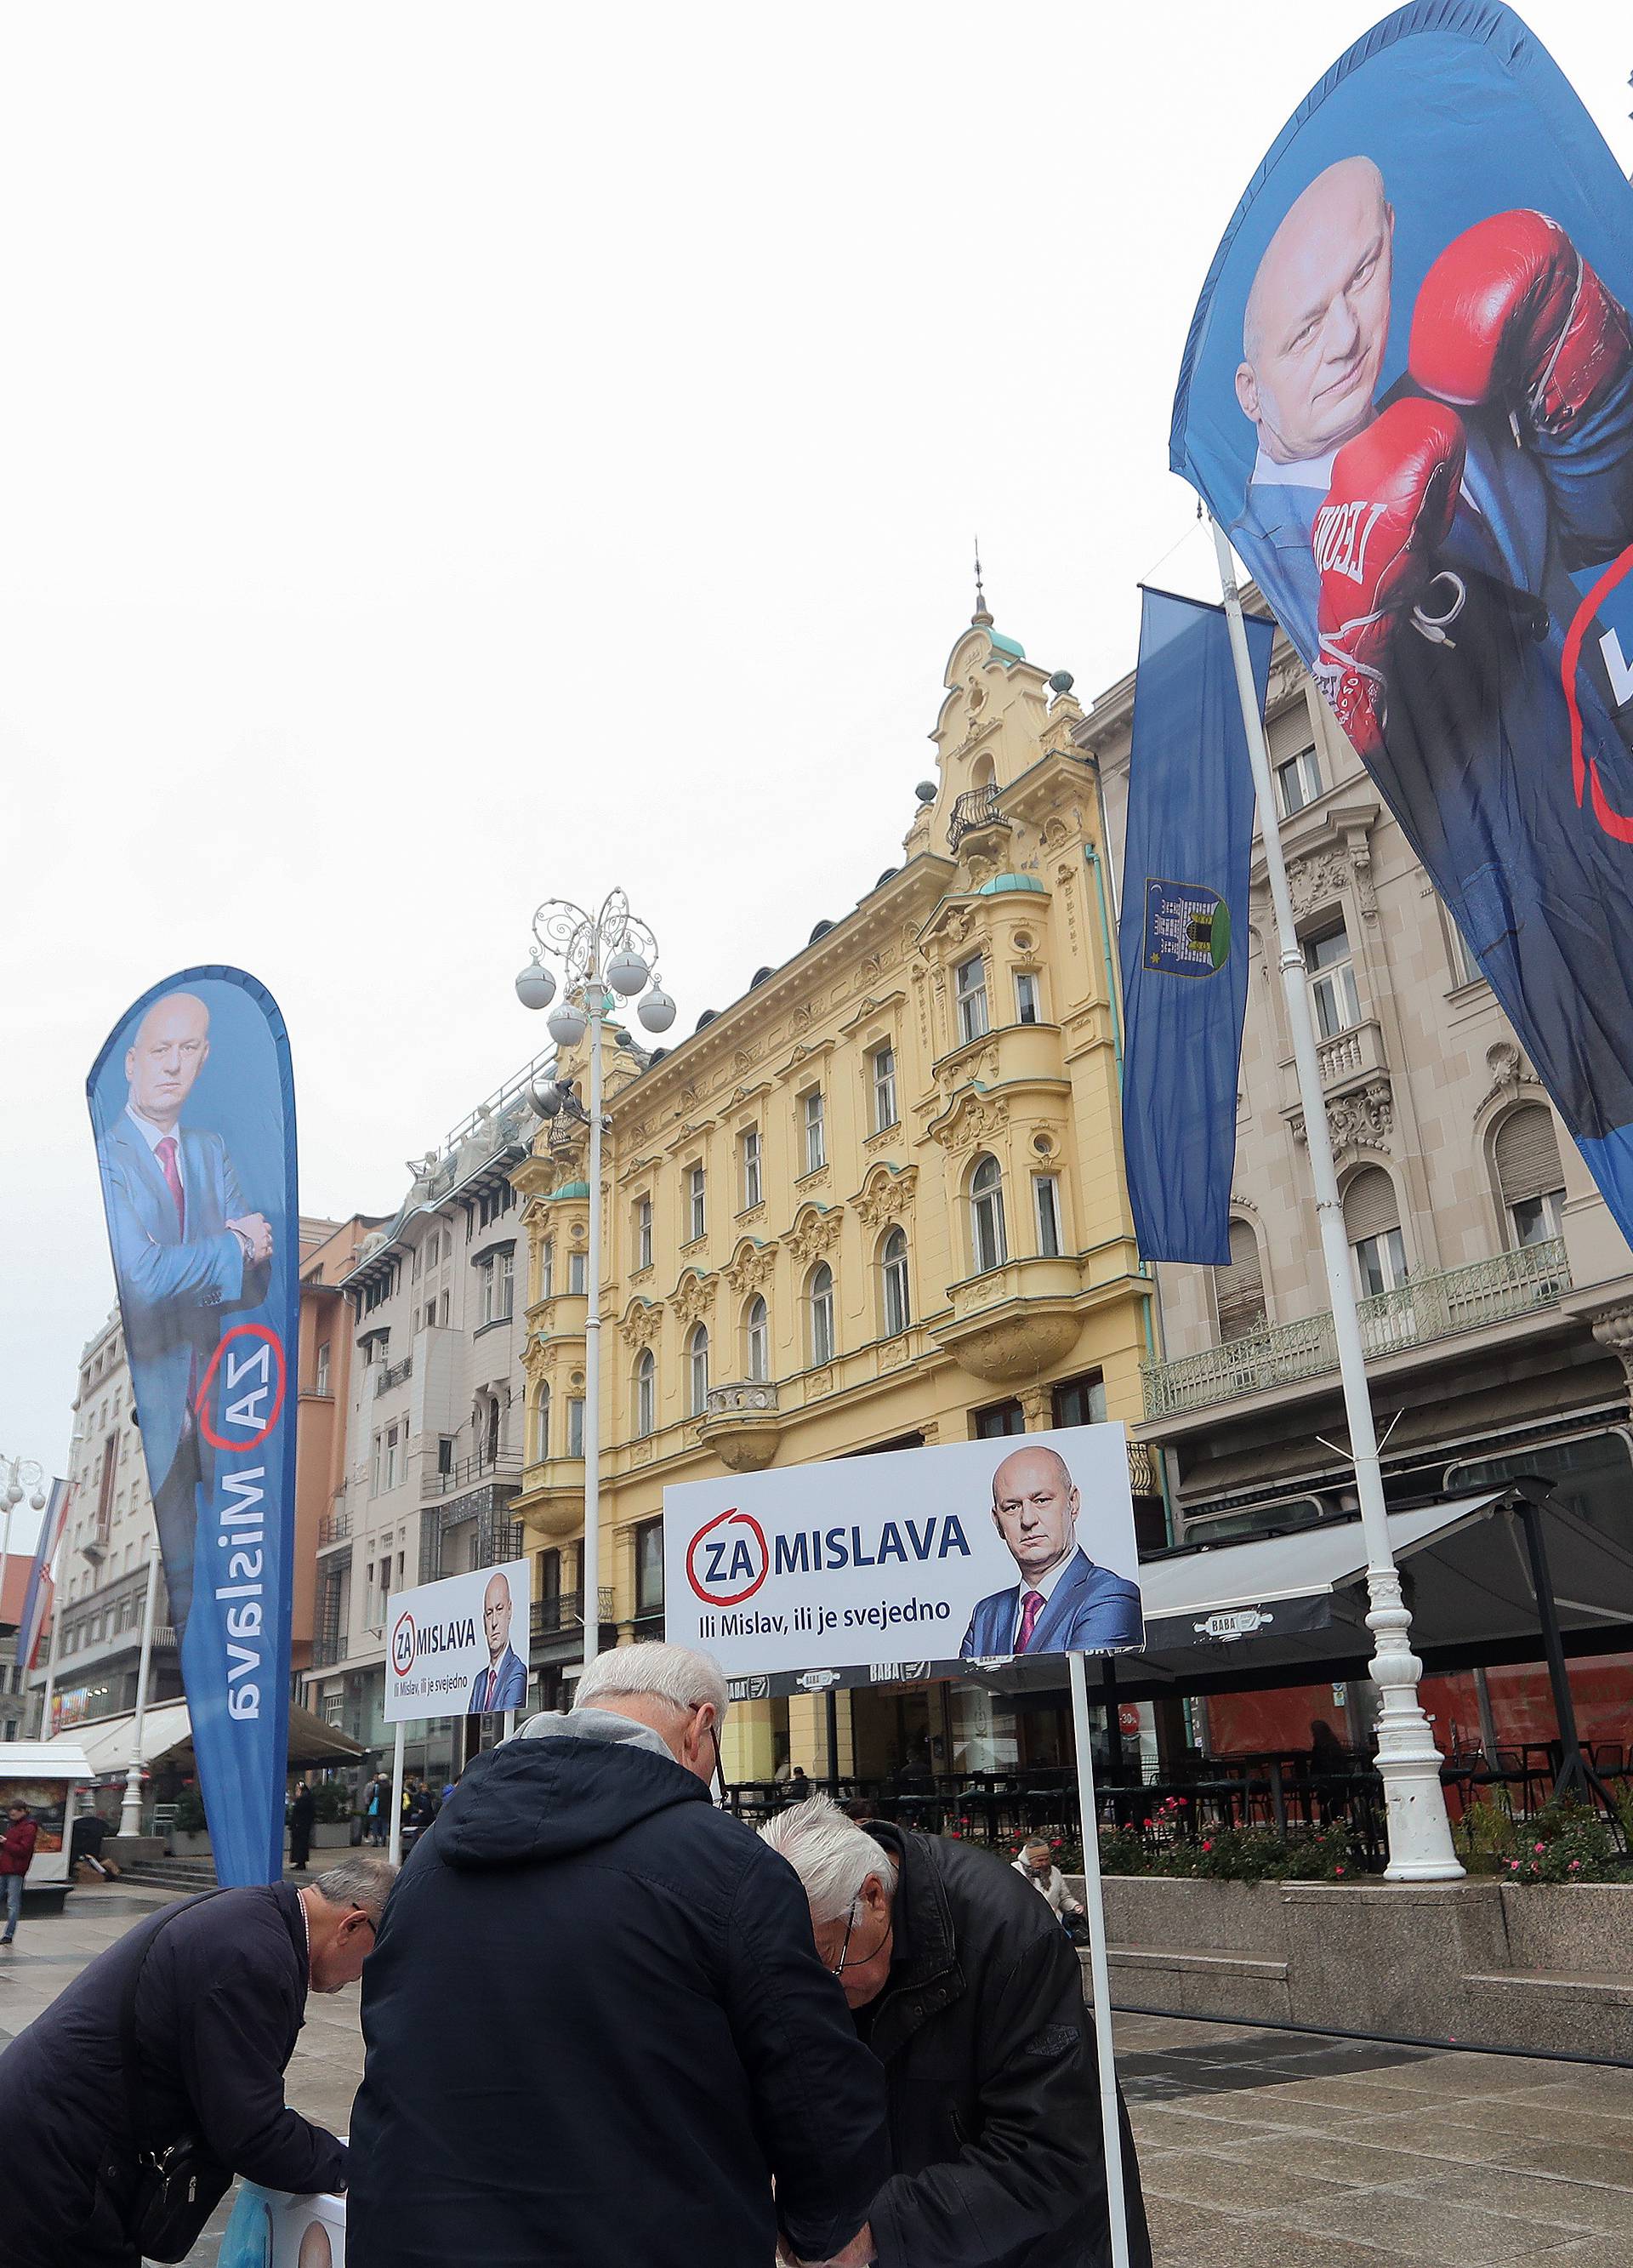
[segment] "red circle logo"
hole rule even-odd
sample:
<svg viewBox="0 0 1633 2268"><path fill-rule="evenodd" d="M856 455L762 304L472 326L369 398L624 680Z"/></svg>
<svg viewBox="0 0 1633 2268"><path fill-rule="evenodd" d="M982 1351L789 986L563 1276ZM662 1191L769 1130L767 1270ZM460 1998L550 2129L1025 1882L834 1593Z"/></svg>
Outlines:
<svg viewBox="0 0 1633 2268"><path fill-rule="evenodd" d="M255 1447L271 1433L278 1420L285 1394L286 1369L283 1344L276 1332L263 1324L244 1323L224 1333L199 1384L194 1405L201 1433L212 1447L221 1450L243 1451ZM256 1430L232 1439L224 1438L211 1425L209 1410L210 1389L224 1359L235 1342L249 1339L264 1343L265 1355L239 1353L228 1371L223 1394L242 1394L250 1403L268 1391L272 1395L271 1410Z"/></svg>
<svg viewBox="0 0 1633 2268"><path fill-rule="evenodd" d="M397 1677L406 1677L413 1667L416 1652L416 1632L411 1611L404 1610L398 1618L393 1629L390 1651L392 1668Z"/></svg>
<svg viewBox="0 0 1633 2268"><path fill-rule="evenodd" d="M695 1596L707 1606L732 1606L753 1595L763 1584L769 1571L769 1555L763 1529L754 1518L733 1506L708 1522L695 1534L687 1550L686 1567L688 1582Z"/></svg>

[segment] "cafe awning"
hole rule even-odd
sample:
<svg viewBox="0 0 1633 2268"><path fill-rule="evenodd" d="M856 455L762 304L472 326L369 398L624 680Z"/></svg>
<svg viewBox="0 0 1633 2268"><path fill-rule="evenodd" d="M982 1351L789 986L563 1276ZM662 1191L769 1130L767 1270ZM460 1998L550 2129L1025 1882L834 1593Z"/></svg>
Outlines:
<svg viewBox="0 0 1633 2268"><path fill-rule="evenodd" d="M134 1715L130 1713L76 1726L47 1744L48 1751L61 1746L84 1749L90 1764L89 1777L99 1778L126 1770L130 1763ZM358 1760L366 1751L306 1709L292 1704L289 1711L288 1761L291 1765L340 1765ZM190 1719L186 1702L175 1701L149 1707L143 1713L140 1760L148 1768L169 1758L190 1770L194 1763Z"/></svg>
<svg viewBox="0 0 1633 2268"><path fill-rule="evenodd" d="M1365 1675L1374 1641L1367 1626L1366 1548L1357 1518L1240 1543L1195 1546L1144 1561L1140 1568L1147 1638L1143 1652L1111 1658L1118 1695L1130 1700L1168 1693L1196 1694ZM1413 1621L1412 1647L1431 1671L1543 1657L1540 1616L1518 1504L1522 1494L1537 1505L1566 1653L1605 1653L1633 1648L1633 1521L1615 1534L1539 1487L1523 1484L1389 1514L1391 1542ZM982 1683L1015 1691L1060 1684L1058 1668L1041 1661L1030 1674L1017 1663Z"/></svg>

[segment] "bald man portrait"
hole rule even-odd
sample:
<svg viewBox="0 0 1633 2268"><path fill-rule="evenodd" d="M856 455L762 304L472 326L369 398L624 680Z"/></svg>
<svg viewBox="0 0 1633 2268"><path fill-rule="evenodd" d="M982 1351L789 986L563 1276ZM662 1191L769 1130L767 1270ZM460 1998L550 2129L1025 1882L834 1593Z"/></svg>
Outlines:
<svg viewBox="0 0 1633 2268"><path fill-rule="evenodd" d="M490 1577L484 1594L483 1627L489 1656L488 1667L474 1678L466 1713L481 1714L519 1709L526 1705L527 1675L526 1664L509 1645L513 1604L508 1577L500 1571Z"/></svg>
<svg viewBox="0 0 1633 2268"><path fill-rule="evenodd" d="M190 1095L210 1055L210 1010L195 995L178 990L154 1002L143 1016L124 1057L127 1106L99 1139L98 1150L138 1422L160 1536L171 1620L180 1643L191 1606L199 1488L213 1480L212 1451L200 1432L195 1404L230 1313L260 1305L267 1292L274 1238L267 1219L246 1204L221 1135L181 1123Z"/></svg>
<svg viewBox="0 0 1633 2268"><path fill-rule="evenodd" d="M965 1660L1066 1652L1109 1652L1137 1648L1144 1636L1142 1597L1136 1584L1092 1561L1076 1542L1081 1498L1064 1460L1052 1448L1042 1445L1015 1450L1003 1459L993 1474L992 1519L1018 1566L1018 1583L978 1602L960 1653Z"/></svg>
<svg viewBox="0 0 1633 2268"><path fill-rule="evenodd" d="M1535 210L1496 211L1438 250L1419 280L1398 275L1396 216L1378 165L1357 154L1325 168L1293 202L1263 251L1246 298L1236 397L1258 440L1243 512L1228 533L1426 866L1577 1139L1592 1142L1633 1123L1633 966L1622 935L1633 803L1633 671L1614 637L1589 620L1574 664L1563 659L1593 573L1633 542L1633 333L1626 313L1556 221ZM1573 776L1567 678L1593 773L1591 805ZM1379 394L1394 318L1407 368Z"/></svg>

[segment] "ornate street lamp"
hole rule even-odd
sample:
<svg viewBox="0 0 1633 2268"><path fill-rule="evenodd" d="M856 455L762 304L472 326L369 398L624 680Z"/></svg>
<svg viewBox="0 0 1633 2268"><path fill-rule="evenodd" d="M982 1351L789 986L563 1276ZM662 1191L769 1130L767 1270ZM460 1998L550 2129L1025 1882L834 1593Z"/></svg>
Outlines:
<svg viewBox="0 0 1633 2268"><path fill-rule="evenodd" d="M604 1020L617 998L638 998L636 1013L646 1030L661 1034L673 1023L676 1005L657 981L658 943L650 927L631 914L625 893L614 890L595 914L559 898L542 902L532 918L535 941L529 962L516 979L517 995L526 1007L541 1012L556 999L557 980L542 956L548 954L562 963L562 998L548 1017L548 1027L558 1048L569 1048L589 1035L590 1099L586 1112L570 1087L559 1082L539 1082L530 1097L541 1115L553 1123L583 1123L588 1130L589 1222L585 1410L584 1656L586 1667L599 1651L600 1616L599 1497L600 1390L600 1354L601 1270L601 1153L603 1132L601 1038Z"/></svg>

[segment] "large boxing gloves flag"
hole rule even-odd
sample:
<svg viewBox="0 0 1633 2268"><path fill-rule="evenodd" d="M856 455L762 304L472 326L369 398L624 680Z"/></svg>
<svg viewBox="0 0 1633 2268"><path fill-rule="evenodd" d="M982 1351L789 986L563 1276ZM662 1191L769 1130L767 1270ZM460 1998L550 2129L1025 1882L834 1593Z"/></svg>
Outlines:
<svg viewBox="0 0 1633 2268"><path fill-rule="evenodd" d="M289 1694L298 1381L288 1374L298 1351L299 1261L293 1089L287 1034L271 995L243 971L219 966L187 969L142 996L118 1021L90 1072L88 1091L141 1451L146 1467L217 1878L232 1886L282 1879Z"/></svg>
<svg viewBox="0 0 1633 2268"><path fill-rule="evenodd" d="M1203 494L1307 664L1461 930L1627 1235L1633 1232L1633 193L1573 92L1523 23L1496 0L1417 0L1379 24L1327 73L1275 142L1223 239L1191 325L1174 409L1171 461Z"/></svg>

